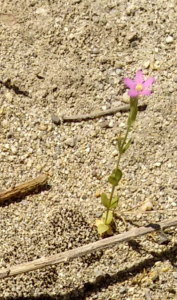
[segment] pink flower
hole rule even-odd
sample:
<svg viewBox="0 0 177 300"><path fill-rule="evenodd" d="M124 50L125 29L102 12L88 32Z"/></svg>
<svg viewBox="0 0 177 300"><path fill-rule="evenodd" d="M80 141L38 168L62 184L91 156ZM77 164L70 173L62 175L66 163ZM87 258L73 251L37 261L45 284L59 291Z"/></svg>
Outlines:
<svg viewBox="0 0 177 300"><path fill-rule="evenodd" d="M154 83L155 79L154 77L151 77L145 81L143 79L143 74L141 70L138 70L135 76L135 77L134 81L128 78L124 78L123 80L126 86L130 89L128 93L129 96L132 97L136 97L142 95L149 95L151 94L151 90L148 90L148 87L152 85Z"/></svg>

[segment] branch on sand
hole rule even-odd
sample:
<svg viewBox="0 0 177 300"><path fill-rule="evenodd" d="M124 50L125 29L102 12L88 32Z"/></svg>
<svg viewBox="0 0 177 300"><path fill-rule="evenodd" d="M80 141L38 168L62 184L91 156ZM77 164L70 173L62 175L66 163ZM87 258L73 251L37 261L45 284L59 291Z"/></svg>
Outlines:
<svg viewBox="0 0 177 300"><path fill-rule="evenodd" d="M118 243L123 242L129 241L136 238L156 231L160 231L168 227L177 226L177 218L175 218L154 224L150 224L139 228L134 228L127 232L110 237L85 245L78 248L74 249L61 253L47 257L45 257L21 264L0 270L0 279L32 271L63 262L79 257L83 256L92 252L104 249L112 246Z"/></svg>

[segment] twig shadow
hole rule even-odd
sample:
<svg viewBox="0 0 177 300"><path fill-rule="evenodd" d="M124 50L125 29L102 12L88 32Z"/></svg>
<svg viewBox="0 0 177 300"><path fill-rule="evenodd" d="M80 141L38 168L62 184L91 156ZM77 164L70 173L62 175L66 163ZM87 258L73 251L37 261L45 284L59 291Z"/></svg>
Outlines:
<svg viewBox="0 0 177 300"><path fill-rule="evenodd" d="M107 288L112 285L123 282L138 274L143 272L144 268L151 268L155 262L162 260L169 260L172 265L176 267L177 259L176 252L177 254L177 243L168 249L159 253L153 251L149 253L153 256L150 258L146 258L143 262L135 263L130 267L119 271L113 275L105 274L99 280L92 282L85 282L82 288L77 288L77 287L70 292L69 293L53 295L51 296L47 294L42 294L39 296L11 297L7 297L3 300L64 300L69 299L74 300L78 299L81 300L85 300L87 297L100 291L100 288Z"/></svg>

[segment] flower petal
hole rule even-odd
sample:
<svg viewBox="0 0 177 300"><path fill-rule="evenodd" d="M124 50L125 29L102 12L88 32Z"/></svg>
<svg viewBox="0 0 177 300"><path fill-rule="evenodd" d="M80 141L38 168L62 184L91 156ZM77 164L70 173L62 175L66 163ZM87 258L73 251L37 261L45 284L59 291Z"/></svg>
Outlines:
<svg viewBox="0 0 177 300"><path fill-rule="evenodd" d="M143 90L142 92L141 90L141 95L149 95L153 92L152 91L148 90Z"/></svg>
<svg viewBox="0 0 177 300"><path fill-rule="evenodd" d="M142 84L143 82L143 74L141 70L138 70L136 73L135 77L135 81L136 85L138 84Z"/></svg>
<svg viewBox="0 0 177 300"><path fill-rule="evenodd" d="M131 89L135 88L135 82L132 80L128 78L124 78L123 81L126 86Z"/></svg>
<svg viewBox="0 0 177 300"><path fill-rule="evenodd" d="M138 92L134 89L130 89L128 93L129 96L133 98L138 96Z"/></svg>
<svg viewBox="0 0 177 300"><path fill-rule="evenodd" d="M151 77L147 79L143 84L143 89L146 89L147 88L155 82L155 78L153 77Z"/></svg>

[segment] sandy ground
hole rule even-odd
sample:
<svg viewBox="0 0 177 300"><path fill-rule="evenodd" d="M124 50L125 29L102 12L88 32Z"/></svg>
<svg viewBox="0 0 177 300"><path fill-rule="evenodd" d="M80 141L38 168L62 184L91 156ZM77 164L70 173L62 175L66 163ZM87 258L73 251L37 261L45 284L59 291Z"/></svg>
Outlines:
<svg viewBox="0 0 177 300"><path fill-rule="evenodd" d="M176 216L177 174L177 146L176 142L177 124L176 120L177 112L176 96L177 74L177 2L173 0L168 1L82 0L45 0L41 1L29 0L1 0L0 29L0 159L1 166L0 189L4 190L24 181L44 173L48 174L50 188L35 195L28 196L20 201L0 206L0 268L6 267L57 253L98 240L99 236L93 226L95 220L104 210L97 195L111 188L106 181L116 162L116 146L115 139L119 132L125 133L127 113L75 123L65 123L59 126L52 123L51 115L67 115L84 114L107 109L125 104L123 94L127 91L122 79L126 77L133 78L136 71L141 68L145 77L153 76L157 79L153 87L153 94L146 98L147 108L139 113L133 135L133 143L121 161L123 176L118 191L120 203L115 213L133 209L149 200L153 206L153 211L146 214L130 214L126 216L128 229L171 218ZM173 228L166 231L169 240L164 243L157 235L147 236L130 243L125 243L99 253L59 265L1 280L0 287L0 299L48 299L52 300L57 299L98 299L102 300L121 299L169 300L177 298L177 267L176 254L177 230ZM116 217L117 233L125 231L124 223Z"/></svg>

